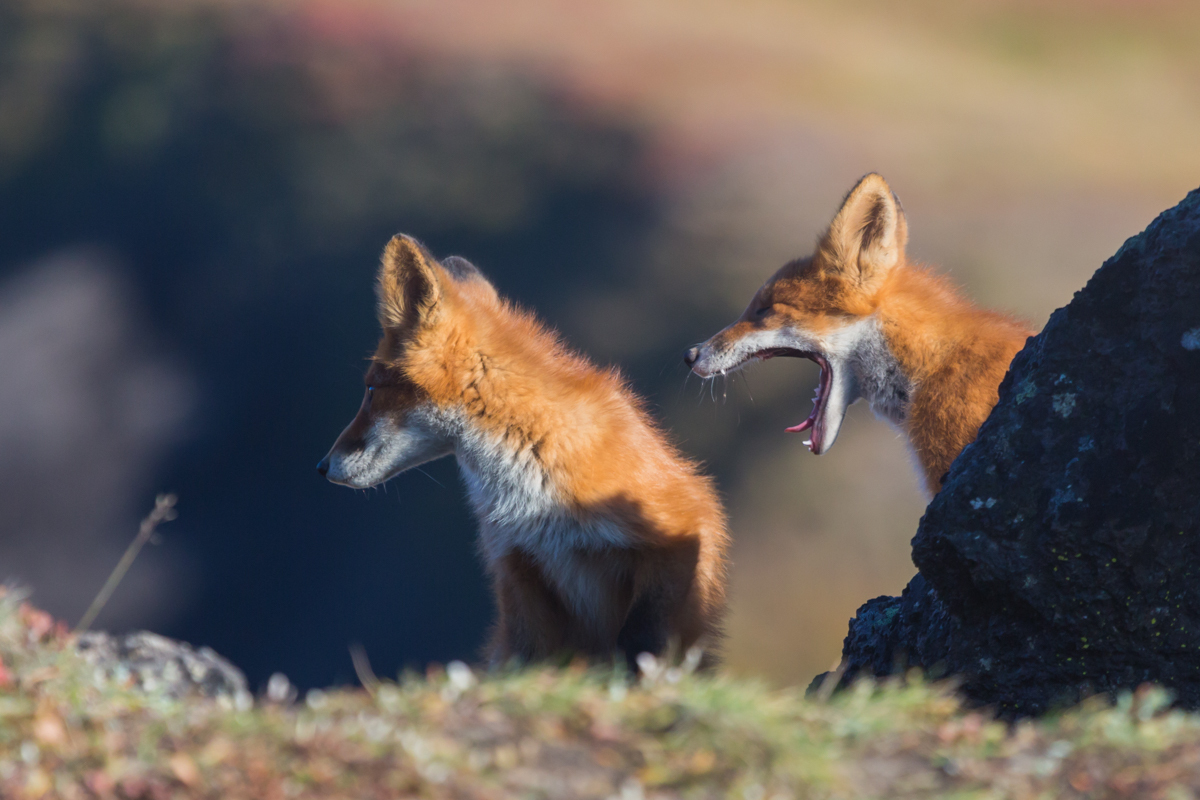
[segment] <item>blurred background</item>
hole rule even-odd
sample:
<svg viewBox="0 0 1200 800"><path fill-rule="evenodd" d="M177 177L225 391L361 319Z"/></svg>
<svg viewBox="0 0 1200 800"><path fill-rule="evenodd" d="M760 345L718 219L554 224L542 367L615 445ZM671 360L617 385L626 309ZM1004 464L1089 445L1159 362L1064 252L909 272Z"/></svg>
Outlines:
<svg viewBox="0 0 1200 800"><path fill-rule="evenodd" d="M728 502L735 539L726 668L781 684L803 683L837 659L849 616L871 596L899 592L913 572L908 546L925 503L899 436L856 405L833 451L819 459L781 429L806 417L817 373L811 364L776 359L722 385L689 380L680 353L735 318L771 270L809 249L856 178L873 169L886 175L908 211L912 257L939 265L981 303L1018 313L1039 328L1118 246L1200 182L1200 5L1184 0L916 0L739 0L478 1L460 0L0 0L0 577L31 587L34 602L74 624L96 593L160 490L178 492L180 516L141 557L97 623L112 630L146 628L218 649L260 685L278 669L303 687L354 680L347 646L361 643L378 673L476 655L492 613L455 464L447 459L366 493L328 485L313 468L361 402L361 376L377 335L371 287L379 251L393 232L415 233L438 255L461 254L479 265L503 293L534 309L598 362L620 364L687 452L709 464Z"/></svg>

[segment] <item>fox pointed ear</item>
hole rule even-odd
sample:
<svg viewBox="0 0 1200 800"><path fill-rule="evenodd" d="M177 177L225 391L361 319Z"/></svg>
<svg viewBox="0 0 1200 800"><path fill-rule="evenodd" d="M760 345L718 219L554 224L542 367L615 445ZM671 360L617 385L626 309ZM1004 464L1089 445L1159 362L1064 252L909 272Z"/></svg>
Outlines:
<svg viewBox="0 0 1200 800"><path fill-rule="evenodd" d="M822 242L821 248L831 266L848 272L864 285L872 285L903 260L907 241L907 223L900 203L884 179L876 173L870 173L862 178L846 197Z"/></svg>
<svg viewBox="0 0 1200 800"><path fill-rule="evenodd" d="M412 328L435 312L441 302L442 289L437 272L437 262L417 239L404 234L398 234L390 240L383 253L377 284L378 312L381 325L386 328Z"/></svg>

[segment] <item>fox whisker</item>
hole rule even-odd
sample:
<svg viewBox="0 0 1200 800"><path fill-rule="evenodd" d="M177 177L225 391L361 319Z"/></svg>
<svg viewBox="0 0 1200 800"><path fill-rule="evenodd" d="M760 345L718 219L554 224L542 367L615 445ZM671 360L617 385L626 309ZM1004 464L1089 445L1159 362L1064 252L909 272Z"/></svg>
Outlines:
<svg viewBox="0 0 1200 800"><path fill-rule="evenodd" d="M444 489L446 488L443 484L423 469L419 467L414 468L419 472L424 475L440 487Z"/></svg>
<svg viewBox="0 0 1200 800"><path fill-rule="evenodd" d="M754 400L749 382L747 373L743 371L739 374L741 374L742 380L752 405L754 404Z"/></svg>

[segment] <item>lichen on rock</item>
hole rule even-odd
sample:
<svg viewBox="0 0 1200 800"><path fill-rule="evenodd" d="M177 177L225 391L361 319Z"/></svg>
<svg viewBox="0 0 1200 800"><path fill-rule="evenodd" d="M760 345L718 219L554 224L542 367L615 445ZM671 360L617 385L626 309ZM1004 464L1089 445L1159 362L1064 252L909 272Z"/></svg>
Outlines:
<svg viewBox="0 0 1200 800"><path fill-rule="evenodd" d="M188 644L145 631L141 631L119 636L98 632L81 633L76 646L83 658L110 680L137 687L148 693L178 699L188 696L200 696L225 700L241 708L252 703L244 675L231 663L207 647L195 648Z"/></svg>

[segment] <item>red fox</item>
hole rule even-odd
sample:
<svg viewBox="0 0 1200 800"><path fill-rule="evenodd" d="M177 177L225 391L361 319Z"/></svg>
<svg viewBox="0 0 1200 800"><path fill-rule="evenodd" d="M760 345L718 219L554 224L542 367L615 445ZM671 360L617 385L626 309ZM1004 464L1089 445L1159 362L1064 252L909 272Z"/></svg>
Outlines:
<svg viewBox="0 0 1200 800"><path fill-rule="evenodd" d="M903 430L920 464L927 493L936 493L953 460L976 436L979 428L998 400L998 388L1012 359L1033 332L1016 319L976 308L943 279L906 258L907 222L899 202L881 175L866 174L849 193L812 256L787 263L761 287L739 320L685 354L685 363L702 378L725 373L754 361L780 356L808 358L820 366L819 384L811 415L788 432L810 431L809 448L816 455L829 451L837 436L848 405L865 397L875 412Z"/></svg>
<svg viewBox="0 0 1200 800"><path fill-rule="evenodd" d="M363 404L317 469L333 482L357 488L374 486L423 463L452 453L458 461L479 526L481 552L492 580L498 617L486 656L492 666L574 653L600 659L623 655L633 664L640 653L715 646L725 602L727 533L724 513L712 481L670 444L617 372L596 369L532 317L503 300L475 266L455 256L438 263L417 240L400 234L386 246L378 279L378 315L383 334L366 375Z"/></svg>

